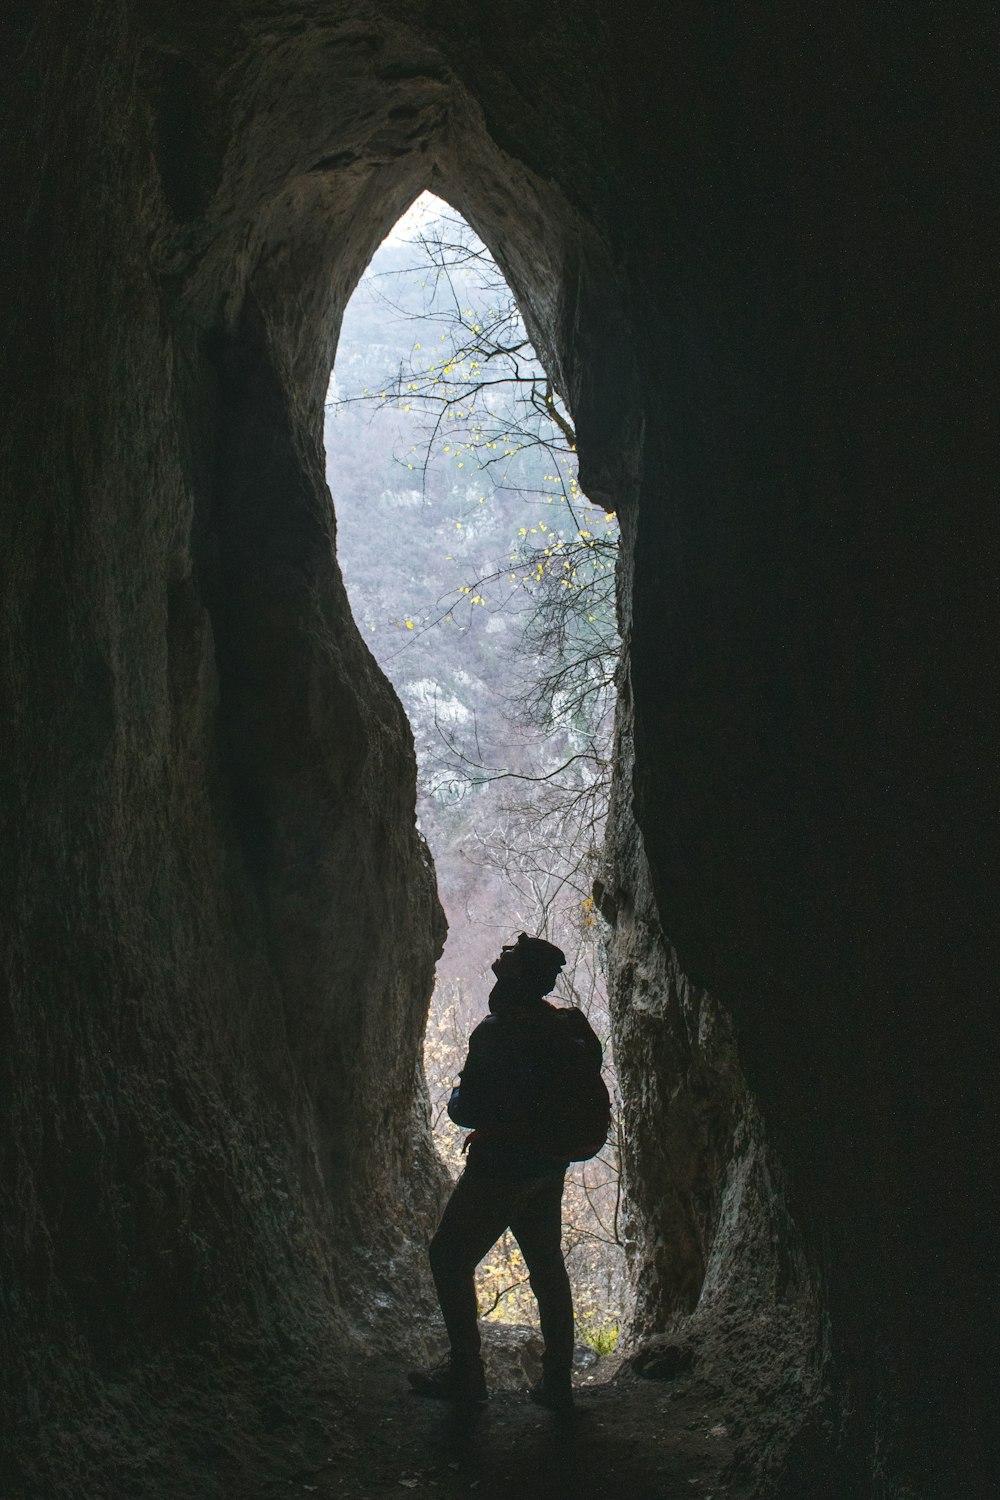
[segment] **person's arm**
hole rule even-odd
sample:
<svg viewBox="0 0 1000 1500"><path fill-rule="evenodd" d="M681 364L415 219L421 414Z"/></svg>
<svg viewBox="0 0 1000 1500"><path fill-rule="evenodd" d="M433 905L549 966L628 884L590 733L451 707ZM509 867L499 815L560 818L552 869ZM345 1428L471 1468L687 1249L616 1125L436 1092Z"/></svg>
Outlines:
<svg viewBox="0 0 1000 1500"><path fill-rule="evenodd" d="M491 1022L487 1020L481 1023L470 1036L468 1054L459 1075L460 1082L453 1090L447 1108L448 1115L454 1123L463 1128L480 1128L493 1123L496 1112L493 1071L489 1061L491 1050L489 1029Z"/></svg>

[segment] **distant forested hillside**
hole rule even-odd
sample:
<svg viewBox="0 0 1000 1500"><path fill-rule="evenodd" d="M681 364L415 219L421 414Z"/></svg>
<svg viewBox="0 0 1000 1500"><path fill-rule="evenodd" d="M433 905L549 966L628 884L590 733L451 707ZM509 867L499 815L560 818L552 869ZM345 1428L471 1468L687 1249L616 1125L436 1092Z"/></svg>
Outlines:
<svg viewBox="0 0 1000 1500"><path fill-rule="evenodd" d="M524 620L533 605L510 558L531 528L559 526L560 495L545 477L551 464L543 450L503 456L488 470L466 451L455 453L445 436L436 456L425 466L425 421L399 404L380 410L365 394L377 398L415 345L446 347L451 331L446 287L432 298L427 273L413 248L390 240L380 249L347 310L338 350L327 421L328 477L338 520L338 553L356 618L375 657L396 687L412 723L420 767L420 823L434 856L451 935L438 973L442 982L460 981L473 1009L483 1008L491 978L487 970L501 943L521 929L538 930L538 911L491 867L484 843L494 836L518 839L504 808L517 784L505 781L470 787L455 747L475 763L516 773L547 773L572 750L573 726L565 724L542 731L525 726L515 707L539 668L535 656L518 648ZM477 289L471 283L466 294L473 304Z"/></svg>

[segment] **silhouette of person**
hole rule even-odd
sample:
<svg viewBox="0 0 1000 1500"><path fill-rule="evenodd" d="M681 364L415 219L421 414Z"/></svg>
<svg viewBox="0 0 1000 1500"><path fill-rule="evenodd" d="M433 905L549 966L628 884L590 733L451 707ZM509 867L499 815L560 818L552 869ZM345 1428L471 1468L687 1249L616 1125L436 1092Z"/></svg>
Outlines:
<svg viewBox="0 0 1000 1500"><path fill-rule="evenodd" d="M409 1380L416 1394L450 1400L457 1406L472 1407L487 1399L474 1279L475 1268L508 1227L521 1249L537 1303L544 1346L542 1378L530 1393L533 1400L561 1414L573 1410L571 1374L574 1346L572 1295L561 1248L561 1204L567 1160L554 1156L538 1142L537 1111L546 1035L556 1023L587 1049L599 1071L602 1046L580 1010L552 1006L545 1000L566 961L562 950L544 940L521 933L515 944L505 946L492 966L496 981L489 998L490 1014L472 1033L458 1088L454 1090L448 1112L456 1124L475 1128L466 1143L467 1164L450 1197L428 1255L450 1346L449 1354L436 1368L411 1371Z"/></svg>

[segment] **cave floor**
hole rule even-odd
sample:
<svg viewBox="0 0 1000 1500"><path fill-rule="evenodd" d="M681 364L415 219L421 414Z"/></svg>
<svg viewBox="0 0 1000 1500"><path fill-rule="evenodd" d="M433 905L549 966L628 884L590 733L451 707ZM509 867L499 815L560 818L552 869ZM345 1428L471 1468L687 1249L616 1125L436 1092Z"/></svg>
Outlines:
<svg viewBox="0 0 1000 1500"><path fill-rule="evenodd" d="M319 1500L373 1500L410 1493L445 1500L460 1496L481 1500L673 1500L750 1500L779 1493L814 1500L831 1489L814 1481L826 1473L831 1413L822 1400L791 1307L781 1313L694 1317L623 1356L598 1357L579 1348L575 1413L564 1420L530 1403L527 1387L538 1372L538 1330L492 1325L484 1329L484 1351L493 1393L477 1418L460 1420L447 1403L416 1398L409 1389L406 1370L441 1353L441 1333L414 1321L400 1330L399 1356L349 1350L333 1338L306 1362L233 1363L206 1369L195 1360L167 1371L152 1367L108 1382L99 1405L89 1402L80 1421L52 1416L21 1489L0 1483L1 1500L274 1500L278 1496L315 1496Z"/></svg>
<svg viewBox="0 0 1000 1500"><path fill-rule="evenodd" d="M646 1381L630 1377L578 1387L576 1414L563 1420L531 1404L526 1391L494 1393L486 1410L472 1422L458 1421L447 1404L413 1397L400 1366L366 1359L345 1402L344 1390L333 1391L326 1415L318 1397L310 1397L296 1418L273 1432L275 1476L262 1479L251 1500L267 1500L276 1495L314 1495L319 1500L367 1500L409 1494L440 1497L473 1496L478 1500L533 1500L581 1500L625 1496L630 1500L668 1500L681 1496L742 1496L745 1469L736 1434L719 1402L719 1392L700 1380Z"/></svg>

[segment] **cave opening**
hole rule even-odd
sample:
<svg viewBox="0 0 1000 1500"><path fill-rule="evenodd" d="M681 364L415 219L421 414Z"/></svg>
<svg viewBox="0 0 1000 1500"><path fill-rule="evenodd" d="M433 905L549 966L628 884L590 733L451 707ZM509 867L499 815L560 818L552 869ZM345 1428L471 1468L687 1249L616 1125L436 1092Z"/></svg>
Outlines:
<svg viewBox="0 0 1000 1500"><path fill-rule="evenodd" d="M552 1000L581 1009L602 1042L608 1086L616 1097L603 920L592 893L601 868L612 768L615 679L620 649L616 625L617 517L579 491L572 420L538 361L513 294L485 245L447 203L424 192L377 249L344 312L326 406L327 476L337 517L337 554L358 627L407 709L417 756L418 822L430 848L449 928L431 999L423 1052L435 1148L454 1175L464 1167L461 1136L445 1111L470 1032L484 1014L498 948L523 929L558 944L569 958ZM595 1159L571 1168L564 1197L564 1240L581 1344L601 1356L613 1352L629 1305L617 1110L607 1144ZM537 1327L537 1312L519 1250L508 1232L478 1270L482 1314L497 1323Z"/></svg>
<svg viewBox="0 0 1000 1500"><path fill-rule="evenodd" d="M331 1275L345 1329L379 1349L423 1336L435 1321L424 1256L441 1205L442 1179L427 1123L419 1058L443 931L432 875L413 822L418 784L410 728L364 637L384 622L353 618L339 567L320 438L336 339L347 301L380 243L427 178L423 167L377 167L361 181L334 168L301 178L276 205L240 317L215 363L222 379L222 494L214 515L227 565L214 611L230 750L236 776L265 814L266 844L245 840L266 903L269 955L280 980L302 1132L316 1170L314 1211L327 1239ZM779 1453L819 1403L822 1380L815 1281L786 1206L782 1179L741 1068L731 1019L723 1004L690 979L664 933L640 818L632 639L659 639L659 612L634 630L633 575L648 543L639 524L643 395L611 268L590 227L543 185L504 173L464 195L461 167L447 159L434 185L491 248L579 433L580 488L622 519L620 620L623 642L606 855L593 894L609 929L609 1006L621 1099L620 1149L628 1210L623 1226L632 1288L628 1333L642 1373L679 1382L687 1402L714 1388L765 1448ZM416 620L393 604L400 640L416 633ZM488 148L479 162L480 178L495 166ZM774 1395L790 1379L788 1400Z"/></svg>
<svg viewBox="0 0 1000 1500"><path fill-rule="evenodd" d="M597 1201L599 1233L611 1221L618 1254L582 1280L580 1331L605 1352L610 1329L626 1324L628 1349L661 1340L644 1369L682 1374L698 1363L721 1372L734 1329L769 1327L749 1389L768 1390L782 1367L797 1369L804 1408L816 1400L816 1287L784 1203L782 1182L739 1062L734 1031L725 1007L687 977L663 932L633 805L631 683L627 655L614 677L622 689L614 743L607 844L590 867L575 911L597 909L607 952L607 1032L618 1061L615 1203ZM411 350L427 330L440 345L443 331L427 318L423 286L414 305L377 279L376 303L391 300L402 319L402 343L379 372L358 365L360 348L389 341L384 329L373 340L370 281L353 306L361 310L356 334L347 308L333 378L333 430L328 439L331 490L338 519L338 550L349 592L356 578L355 616L362 636L400 689L420 751L434 766L422 792L421 818L429 834L437 819L448 903L449 856L461 851L461 835L446 820L492 789L488 776L471 797L454 797L471 757L456 771L456 744L467 685L440 690L449 665L447 647L436 643L433 631L450 625L456 638L491 617L478 580L489 571L481 531L490 511L478 470L467 473L477 445L442 434L444 474L427 480L426 452L413 437L411 408L422 388ZM448 948L432 999L425 1057L439 1117L471 1023L483 1011L484 989L466 1010L448 1000ZM605 451L596 474L604 518L618 505L611 475L621 482L626 567L636 546L629 458ZM481 1306L518 1323L532 1318L531 1299L512 1295L510 1312L496 1299L505 1282L519 1281L517 1262L499 1259L480 1278ZM336 422L358 410L368 413L356 457L338 474ZM413 595L414 527L421 527L422 547L440 550L446 571L438 584L427 566ZM555 279L540 299L554 339L567 303L580 310ZM513 907L505 930L485 929L479 967L484 970L496 946L525 923ZM411 576L393 572L383 530L403 549ZM473 711L469 716L476 769L490 768ZM360 475L386 443L376 495ZM593 373L585 358L575 380L586 405ZM538 345L545 327L528 294L524 302ZM528 532L520 517L495 505L510 533ZM630 635L629 599L613 601L627 641ZM599 420L605 425L615 398L600 384ZM437 1142L457 1167L457 1130ZM389 436L372 438L372 397ZM455 362L450 328L442 340L449 365ZM466 325L481 315L458 298ZM531 259L521 270L537 298ZM775 1432L789 1419L784 1410L771 1425ZM464 603L466 621L456 623L457 602ZM444 1030L450 1045L432 1053Z"/></svg>

